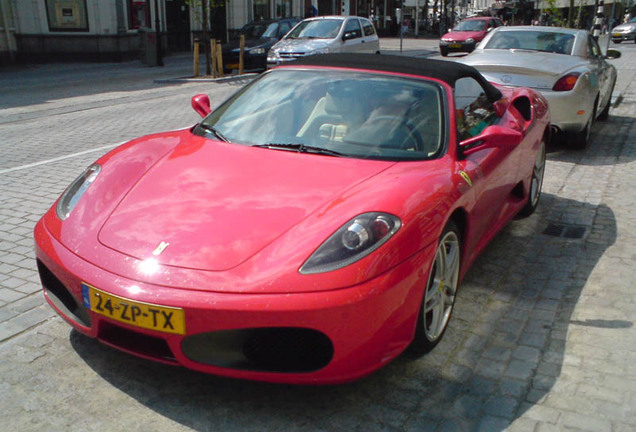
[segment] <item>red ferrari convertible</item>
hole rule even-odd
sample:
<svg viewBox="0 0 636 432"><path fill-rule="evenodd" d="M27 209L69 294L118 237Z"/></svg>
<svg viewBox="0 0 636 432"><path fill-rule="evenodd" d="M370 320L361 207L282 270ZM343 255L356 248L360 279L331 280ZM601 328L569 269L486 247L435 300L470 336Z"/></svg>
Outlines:
<svg viewBox="0 0 636 432"><path fill-rule="evenodd" d="M512 218L531 215L540 200L550 126L546 100L527 88L499 88L487 82L474 68L459 63L392 56L338 54L309 57L264 73L211 112L208 96L196 95L191 103L204 119L191 128L146 136L122 145L93 163L68 187L35 227L37 265L47 301L76 330L118 349L144 358L214 374L264 381L307 384L344 382L360 378L387 364L407 348L420 355L437 345L447 328L462 277L481 250Z"/></svg>

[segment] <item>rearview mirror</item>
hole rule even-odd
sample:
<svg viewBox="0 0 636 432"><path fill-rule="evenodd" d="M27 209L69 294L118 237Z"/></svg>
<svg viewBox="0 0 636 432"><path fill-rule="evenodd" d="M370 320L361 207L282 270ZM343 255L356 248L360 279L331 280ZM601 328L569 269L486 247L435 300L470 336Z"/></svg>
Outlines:
<svg viewBox="0 0 636 432"><path fill-rule="evenodd" d="M191 100L191 104L194 110L202 117L206 117L211 111L210 101L208 96L205 94L199 94L194 96Z"/></svg>
<svg viewBox="0 0 636 432"><path fill-rule="evenodd" d="M516 147L521 141L523 134L516 130L500 126L493 125L486 128L479 135L460 142L459 147L462 155L465 156L476 152L480 150L499 147L499 148Z"/></svg>

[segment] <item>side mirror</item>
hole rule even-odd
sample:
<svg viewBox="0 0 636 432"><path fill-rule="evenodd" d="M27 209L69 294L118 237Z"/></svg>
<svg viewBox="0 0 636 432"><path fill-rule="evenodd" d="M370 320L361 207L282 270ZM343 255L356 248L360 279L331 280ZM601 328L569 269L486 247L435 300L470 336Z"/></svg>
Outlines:
<svg viewBox="0 0 636 432"><path fill-rule="evenodd" d="M484 129L481 134L475 137L464 140L459 145L460 151L463 156L469 155L483 149L494 148L516 147L520 144L522 137L522 133L516 130L500 126L493 125Z"/></svg>
<svg viewBox="0 0 636 432"><path fill-rule="evenodd" d="M211 111L210 101L208 96L205 94L199 94L192 97L191 102L192 108L202 117L206 117Z"/></svg>
<svg viewBox="0 0 636 432"><path fill-rule="evenodd" d="M620 58L622 54L621 53L620 51L613 49L608 49L606 54L605 57L605 58L610 59L616 59Z"/></svg>
<svg viewBox="0 0 636 432"><path fill-rule="evenodd" d="M343 42L344 41L348 40L353 39L356 37L356 33L354 32L345 32L342 38Z"/></svg>

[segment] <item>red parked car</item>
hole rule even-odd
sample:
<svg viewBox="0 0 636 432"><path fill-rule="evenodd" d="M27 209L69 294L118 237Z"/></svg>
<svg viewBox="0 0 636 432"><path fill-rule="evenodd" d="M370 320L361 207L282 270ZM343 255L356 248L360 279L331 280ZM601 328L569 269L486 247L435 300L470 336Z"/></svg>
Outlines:
<svg viewBox="0 0 636 432"><path fill-rule="evenodd" d="M481 250L515 216L529 216L536 208L540 197L550 125L546 100L529 89L492 86L472 67L453 62L359 54L314 55L264 73L211 112L207 95L194 96L192 105L204 118L199 124L180 130L154 134L130 141L95 161L68 187L35 227L37 265L47 301L75 329L108 345L140 357L218 375L285 383L334 383L355 380L387 364L407 348L419 355L428 352L439 342L450 320L460 281Z"/></svg>
<svg viewBox="0 0 636 432"><path fill-rule="evenodd" d="M469 53L473 51L478 43L482 41L487 34L493 29L504 25L501 19L492 17L474 17L463 20L447 33L442 36L440 40L440 52L442 56L447 56L449 52L465 52Z"/></svg>

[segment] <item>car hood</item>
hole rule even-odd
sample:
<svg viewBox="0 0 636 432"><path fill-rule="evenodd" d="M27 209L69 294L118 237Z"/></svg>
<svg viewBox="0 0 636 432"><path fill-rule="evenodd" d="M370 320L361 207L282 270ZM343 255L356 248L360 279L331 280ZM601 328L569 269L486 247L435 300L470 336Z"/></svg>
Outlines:
<svg viewBox="0 0 636 432"><path fill-rule="evenodd" d="M442 37L442 39L451 39L455 41L464 41L469 38L474 38L477 42L483 39L486 33L485 31L454 31L446 33Z"/></svg>
<svg viewBox="0 0 636 432"><path fill-rule="evenodd" d="M350 159L257 148L205 140L194 137L181 143L152 166L119 203L100 229L98 239L104 246L141 260L152 258L162 265L213 271L227 270L237 266L257 253L307 217L318 208L353 186L382 171L393 164L379 161L357 161Z"/></svg>
<svg viewBox="0 0 636 432"><path fill-rule="evenodd" d="M566 73L581 66L582 62L579 57L567 55L518 50L478 49L462 59L462 63L475 67L490 81L502 85L531 87L542 90L551 89L556 81Z"/></svg>
<svg viewBox="0 0 636 432"><path fill-rule="evenodd" d="M276 44L272 49L277 52L282 52L305 53L318 49L321 49L327 47L332 43L333 39L283 39Z"/></svg>

